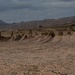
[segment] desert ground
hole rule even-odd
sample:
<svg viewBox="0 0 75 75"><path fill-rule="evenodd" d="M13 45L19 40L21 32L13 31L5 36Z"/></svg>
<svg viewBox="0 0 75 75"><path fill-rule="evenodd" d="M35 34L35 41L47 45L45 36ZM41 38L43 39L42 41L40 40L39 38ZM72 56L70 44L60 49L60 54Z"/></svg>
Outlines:
<svg viewBox="0 0 75 75"><path fill-rule="evenodd" d="M47 35L47 34L44 35L39 32L39 34L35 36L28 36L28 38L23 39L23 37L18 40L13 40L15 39L11 38L7 41L3 41L1 38L0 43L0 75L75 75L75 32L74 32L70 35L71 34L63 35L57 35L57 31L56 34L56 35L52 37L51 35ZM3 32L2 34L4 35ZM7 36L9 36L8 34Z"/></svg>

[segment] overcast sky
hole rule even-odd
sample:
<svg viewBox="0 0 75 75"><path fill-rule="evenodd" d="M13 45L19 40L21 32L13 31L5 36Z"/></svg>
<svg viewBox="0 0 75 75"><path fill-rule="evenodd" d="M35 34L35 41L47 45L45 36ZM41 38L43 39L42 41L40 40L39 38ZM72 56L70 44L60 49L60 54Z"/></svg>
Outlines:
<svg viewBox="0 0 75 75"><path fill-rule="evenodd" d="M27 21L44 19L58 18L62 17L75 16L75 0L0 0L0 19L4 21L9 23L10 21L10 23L15 22Z"/></svg>

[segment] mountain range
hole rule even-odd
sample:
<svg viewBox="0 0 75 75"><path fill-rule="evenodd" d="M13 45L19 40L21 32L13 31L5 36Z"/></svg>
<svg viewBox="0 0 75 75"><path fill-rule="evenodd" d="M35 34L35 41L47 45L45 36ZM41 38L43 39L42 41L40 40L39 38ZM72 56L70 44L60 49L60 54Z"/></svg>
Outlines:
<svg viewBox="0 0 75 75"><path fill-rule="evenodd" d="M8 28L17 29L24 29L37 28L40 26L45 27L55 27L62 26L68 24L75 23L75 16L70 16L72 17L67 17L56 19L48 19L36 21L31 21L25 22L13 23L11 24L3 22L5 21L0 20L0 29L10 29Z"/></svg>

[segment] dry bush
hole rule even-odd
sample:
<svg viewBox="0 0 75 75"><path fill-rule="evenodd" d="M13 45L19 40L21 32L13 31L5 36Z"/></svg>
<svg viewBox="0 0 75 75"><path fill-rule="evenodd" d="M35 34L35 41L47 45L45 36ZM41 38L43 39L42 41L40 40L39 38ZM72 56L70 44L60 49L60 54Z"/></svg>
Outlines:
<svg viewBox="0 0 75 75"><path fill-rule="evenodd" d="M1 36L1 30L0 32L0 38Z"/></svg>
<svg viewBox="0 0 75 75"><path fill-rule="evenodd" d="M32 30L30 29L28 32L28 37L30 38L34 37L33 34Z"/></svg>
<svg viewBox="0 0 75 75"><path fill-rule="evenodd" d="M29 36L25 35L25 39L29 38L27 37Z"/></svg>
<svg viewBox="0 0 75 75"><path fill-rule="evenodd" d="M13 35L13 31L11 31L11 38Z"/></svg>
<svg viewBox="0 0 75 75"><path fill-rule="evenodd" d="M63 34L62 30L61 32L60 30L58 33L59 36L62 36Z"/></svg>
<svg viewBox="0 0 75 75"><path fill-rule="evenodd" d="M29 30L29 34L28 32L29 35L32 34L32 30Z"/></svg>
<svg viewBox="0 0 75 75"><path fill-rule="evenodd" d="M15 40L20 40L22 37L20 34L17 34Z"/></svg>
<svg viewBox="0 0 75 75"><path fill-rule="evenodd" d="M35 36L38 35L37 31L36 33L35 31Z"/></svg>
<svg viewBox="0 0 75 75"><path fill-rule="evenodd" d="M75 29L72 28L71 31L75 32Z"/></svg>
<svg viewBox="0 0 75 75"><path fill-rule="evenodd" d="M15 72L11 72L11 75L18 75L18 73L14 71Z"/></svg>
<svg viewBox="0 0 75 75"><path fill-rule="evenodd" d="M54 37L55 37L55 35L54 31L50 31L49 34L49 36Z"/></svg>
<svg viewBox="0 0 75 75"><path fill-rule="evenodd" d="M57 28L56 31L67 31L67 28Z"/></svg>
<svg viewBox="0 0 75 75"><path fill-rule="evenodd" d="M41 35L48 35L48 32L44 31L46 32L42 32Z"/></svg>
<svg viewBox="0 0 75 75"><path fill-rule="evenodd" d="M68 31L67 34L70 35L72 34L71 31Z"/></svg>
<svg viewBox="0 0 75 75"><path fill-rule="evenodd" d="M25 71L24 75L39 75L39 71L40 72L37 66L35 65L29 65L26 72Z"/></svg>

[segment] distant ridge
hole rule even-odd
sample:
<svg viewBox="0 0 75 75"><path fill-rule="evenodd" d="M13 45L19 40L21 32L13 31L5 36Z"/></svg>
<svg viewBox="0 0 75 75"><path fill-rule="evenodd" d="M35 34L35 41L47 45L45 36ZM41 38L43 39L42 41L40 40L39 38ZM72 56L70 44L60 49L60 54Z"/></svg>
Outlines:
<svg viewBox="0 0 75 75"><path fill-rule="evenodd" d="M72 17L67 17L56 19L47 19L38 21L34 21L24 22L17 23L12 25L14 29L15 28L23 28L21 29L26 28L36 28L40 26L47 27L55 27L62 26L66 24L68 24L75 23L75 16L70 16Z"/></svg>
<svg viewBox="0 0 75 75"><path fill-rule="evenodd" d="M5 21L0 20L0 25L7 25L7 23L3 22Z"/></svg>
<svg viewBox="0 0 75 75"><path fill-rule="evenodd" d="M0 30L4 29L8 29L8 26L9 24L1 20L0 21Z"/></svg>
<svg viewBox="0 0 75 75"><path fill-rule="evenodd" d="M40 26L47 27L55 27L62 26L66 24L68 24L75 23L75 16L70 16L72 17L67 17L56 19L48 19L36 21L23 22L17 23L8 24L4 22L1 20L0 21L0 29L9 29L11 25L12 30L13 29L24 29L37 28Z"/></svg>

